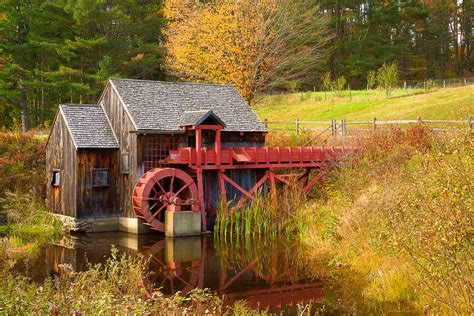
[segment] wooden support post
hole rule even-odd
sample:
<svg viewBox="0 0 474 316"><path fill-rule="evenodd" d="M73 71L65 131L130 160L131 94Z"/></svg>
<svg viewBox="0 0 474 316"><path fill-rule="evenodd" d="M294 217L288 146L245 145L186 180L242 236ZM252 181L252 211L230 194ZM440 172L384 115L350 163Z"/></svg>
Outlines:
<svg viewBox="0 0 474 316"><path fill-rule="evenodd" d="M277 200L276 183L273 169L269 169L268 171L270 186L271 195L272 205L272 212L274 212L277 205Z"/></svg>
<svg viewBox="0 0 474 316"><path fill-rule="evenodd" d="M468 131L472 131L472 116L469 116L467 120L467 125Z"/></svg>
<svg viewBox="0 0 474 316"><path fill-rule="evenodd" d="M376 124L377 119L375 118L373 118L373 130L375 131L377 128L377 122Z"/></svg>
<svg viewBox="0 0 474 316"><path fill-rule="evenodd" d="M344 136L345 136L347 132L347 128L346 119L342 118L344 119L341 119L341 135Z"/></svg>
<svg viewBox="0 0 474 316"><path fill-rule="evenodd" d="M223 175L224 175L224 171L223 169L218 171L218 178L219 190L221 202L223 207L225 207L227 203L227 195L225 187L225 181Z"/></svg>
<svg viewBox="0 0 474 316"><path fill-rule="evenodd" d="M332 119L331 122L331 124L332 136L336 136L337 132L337 123L336 119Z"/></svg>
<svg viewBox="0 0 474 316"><path fill-rule="evenodd" d="M196 134L196 164L197 166L201 166L201 162L202 154L201 156L202 140L202 130L198 127L195 132Z"/></svg>
<svg viewBox="0 0 474 316"><path fill-rule="evenodd" d="M299 118L298 120L297 118L295 122L296 134L299 135L300 126L299 122Z"/></svg>
<svg viewBox="0 0 474 316"><path fill-rule="evenodd" d="M204 196L203 177L202 168L198 166L197 173L197 180L198 194L200 206L201 216L201 225L202 225L201 229L202 231L206 231L207 230L206 219L206 211L204 201Z"/></svg>
<svg viewBox="0 0 474 316"><path fill-rule="evenodd" d="M221 162L221 130L219 129L216 130L215 142L216 160L216 166L220 166Z"/></svg>

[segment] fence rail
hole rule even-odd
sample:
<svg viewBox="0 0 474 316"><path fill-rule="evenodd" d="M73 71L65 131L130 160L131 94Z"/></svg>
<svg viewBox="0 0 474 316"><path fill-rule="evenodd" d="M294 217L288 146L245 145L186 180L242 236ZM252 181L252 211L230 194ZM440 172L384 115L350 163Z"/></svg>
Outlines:
<svg viewBox="0 0 474 316"><path fill-rule="evenodd" d="M365 125L370 126L370 128L363 129L357 128L358 131L365 130L375 130L380 126L398 125L417 124L415 123L452 125L459 126L465 125L468 131L472 131L473 117L469 116L466 120L436 120L422 119L420 116L413 120L378 120L375 118L370 121L347 121L345 118L338 121L335 118L330 121L306 121L297 119L290 121L275 121L263 120L269 131L281 131L294 132L298 134L305 131L327 131L334 135L340 134L345 135L351 130L348 126ZM437 128L433 127L433 130L440 131L446 131L450 129L446 128ZM317 125L322 125L320 128L308 127Z"/></svg>

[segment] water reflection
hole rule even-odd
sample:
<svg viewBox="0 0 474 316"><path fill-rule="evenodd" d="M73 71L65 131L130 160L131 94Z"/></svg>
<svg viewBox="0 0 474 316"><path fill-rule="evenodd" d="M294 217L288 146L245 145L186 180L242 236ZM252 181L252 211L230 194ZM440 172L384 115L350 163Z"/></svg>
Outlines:
<svg viewBox="0 0 474 316"><path fill-rule="evenodd" d="M240 240L228 243L214 241L212 237L170 238L161 238L157 236L140 236L125 234L96 234L72 240L67 239L46 249L45 262L50 273L56 273L68 263L74 271L86 270L88 264L103 262L110 253L111 246L115 245L121 252L133 255L142 254L150 257L145 285L160 288L164 294L186 293L195 288L209 288L216 291L228 305L239 299L246 299L250 307L270 309L290 307L299 304L318 301L323 297L322 284L319 280L312 278L300 263L298 245L285 240Z"/></svg>

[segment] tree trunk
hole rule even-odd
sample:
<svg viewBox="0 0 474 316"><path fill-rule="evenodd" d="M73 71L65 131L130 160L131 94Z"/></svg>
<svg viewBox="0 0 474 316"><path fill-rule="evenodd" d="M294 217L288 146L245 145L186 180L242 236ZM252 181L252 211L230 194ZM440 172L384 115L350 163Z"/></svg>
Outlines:
<svg viewBox="0 0 474 316"><path fill-rule="evenodd" d="M22 79L20 84L21 86L21 102L22 112L21 116L22 124L22 129L25 134L29 129L29 120L27 104L27 91L26 86L23 79Z"/></svg>

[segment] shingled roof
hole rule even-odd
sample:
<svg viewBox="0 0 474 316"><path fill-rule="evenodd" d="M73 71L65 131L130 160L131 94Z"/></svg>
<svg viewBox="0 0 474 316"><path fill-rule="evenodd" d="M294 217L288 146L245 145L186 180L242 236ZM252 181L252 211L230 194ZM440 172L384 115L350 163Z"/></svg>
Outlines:
<svg viewBox="0 0 474 316"><path fill-rule="evenodd" d="M76 148L118 148L118 142L105 113L102 107L94 105L62 104L60 107L60 112L64 119L73 139Z"/></svg>
<svg viewBox="0 0 474 316"><path fill-rule="evenodd" d="M155 81L112 78L110 82L119 95L137 130L170 131L179 131L184 112L205 109L211 110L225 125L224 131L265 132L267 129L234 87L227 85L192 83L175 83Z"/></svg>
<svg viewBox="0 0 474 316"><path fill-rule="evenodd" d="M210 118L211 119L218 124L224 127L225 127L225 123L211 110L199 110L195 111L184 111L180 119L180 123L179 125L180 127L189 126L197 126L201 124L205 121Z"/></svg>

